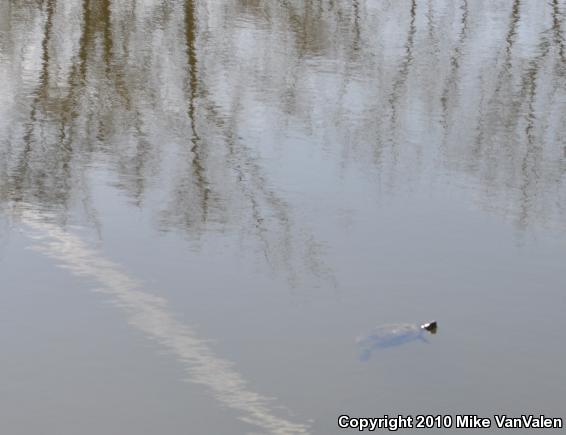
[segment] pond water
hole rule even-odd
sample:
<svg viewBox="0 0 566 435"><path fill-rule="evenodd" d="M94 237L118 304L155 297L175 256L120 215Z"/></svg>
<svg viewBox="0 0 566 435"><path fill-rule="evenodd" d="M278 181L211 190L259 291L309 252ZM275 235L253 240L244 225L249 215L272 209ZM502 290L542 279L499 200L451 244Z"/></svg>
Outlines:
<svg viewBox="0 0 566 435"><path fill-rule="evenodd" d="M566 349L566 2L562 0L400 0L305 0L208 2L200 0L1 0L0 11L0 426L7 435L192 434L339 434L338 416L501 414L564 417ZM418 323L438 321L437 334L372 351L371 358L360 358L356 340L380 324Z"/></svg>

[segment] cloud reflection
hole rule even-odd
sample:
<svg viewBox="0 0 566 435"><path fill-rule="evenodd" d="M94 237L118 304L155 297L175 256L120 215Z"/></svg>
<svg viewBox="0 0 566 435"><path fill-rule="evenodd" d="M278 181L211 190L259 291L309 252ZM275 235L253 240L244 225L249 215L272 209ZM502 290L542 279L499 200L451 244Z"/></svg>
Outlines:
<svg viewBox="0 0 566 435"><path fill-rule="evenodd" d="M36 241L34 248L57 261L63 267L78 276L95 280L100 287L97 291L105 294L111 302L122 309L130 325L169 350L184 367L189 381L207 387L221 404L239 412L240 420L256 427L267 433L276 435L295 434L309 434L308 426L304 424L294 423L286 419L276 416L272 408L273 399L252 391L248 388L246 380L235 369L232 363L214 354L207 341L200 338L191 329L174 318L168 309L166 300L142 291L139 283L125 272L116 264L89 247L78 237L64 230L55 224L47 223L45 217L26 210L22 215L22 220L32 231L31 237Z"/></svg>

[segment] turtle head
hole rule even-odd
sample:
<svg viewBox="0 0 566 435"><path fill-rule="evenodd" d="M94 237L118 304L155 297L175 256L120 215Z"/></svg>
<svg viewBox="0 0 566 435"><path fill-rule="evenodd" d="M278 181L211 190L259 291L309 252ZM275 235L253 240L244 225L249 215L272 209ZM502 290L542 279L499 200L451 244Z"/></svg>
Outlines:
<svg viewBox="0 0 566 435"><path fill-rule="evenodd" d="M421 325L420 328L427 331L432 334L436 334L437 330L437 322L435 321L431 321L433 322L426 323Z"/></svg>

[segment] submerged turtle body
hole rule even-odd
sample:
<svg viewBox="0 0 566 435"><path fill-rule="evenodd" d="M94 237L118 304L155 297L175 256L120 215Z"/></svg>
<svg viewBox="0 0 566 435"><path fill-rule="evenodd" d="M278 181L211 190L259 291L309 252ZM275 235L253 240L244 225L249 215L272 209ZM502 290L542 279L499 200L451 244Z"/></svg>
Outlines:
<svg viewBox="0 0 566 435"><path fill-rule="evenodd" d="M419 340L426 342L424 335L428 333L435 334L437 329L437 322L431 322L422 325L410 324L406 323L381 325L375 328L367 335L358 338L357 341L361 351L360 359L365 360L370 358L372 352L378 349L398 346L407 343Z"/></svg>

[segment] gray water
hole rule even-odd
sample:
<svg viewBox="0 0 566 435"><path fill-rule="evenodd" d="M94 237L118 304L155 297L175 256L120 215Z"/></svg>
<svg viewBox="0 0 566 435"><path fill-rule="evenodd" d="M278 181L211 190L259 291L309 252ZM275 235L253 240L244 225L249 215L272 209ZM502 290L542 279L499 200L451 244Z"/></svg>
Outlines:
<svg viewBox="0 0 566 435"><path fill-rule="evenodd" d="M338 415L374 417L402 414L540 415L564 419L566 302L566 5L565 1L320 0L260 1L145 0L0 0L0 432L11 435L339 434ZM355 340L379 324L438 321L437 335L374 352L370 360L361 362Z"/></svg>

